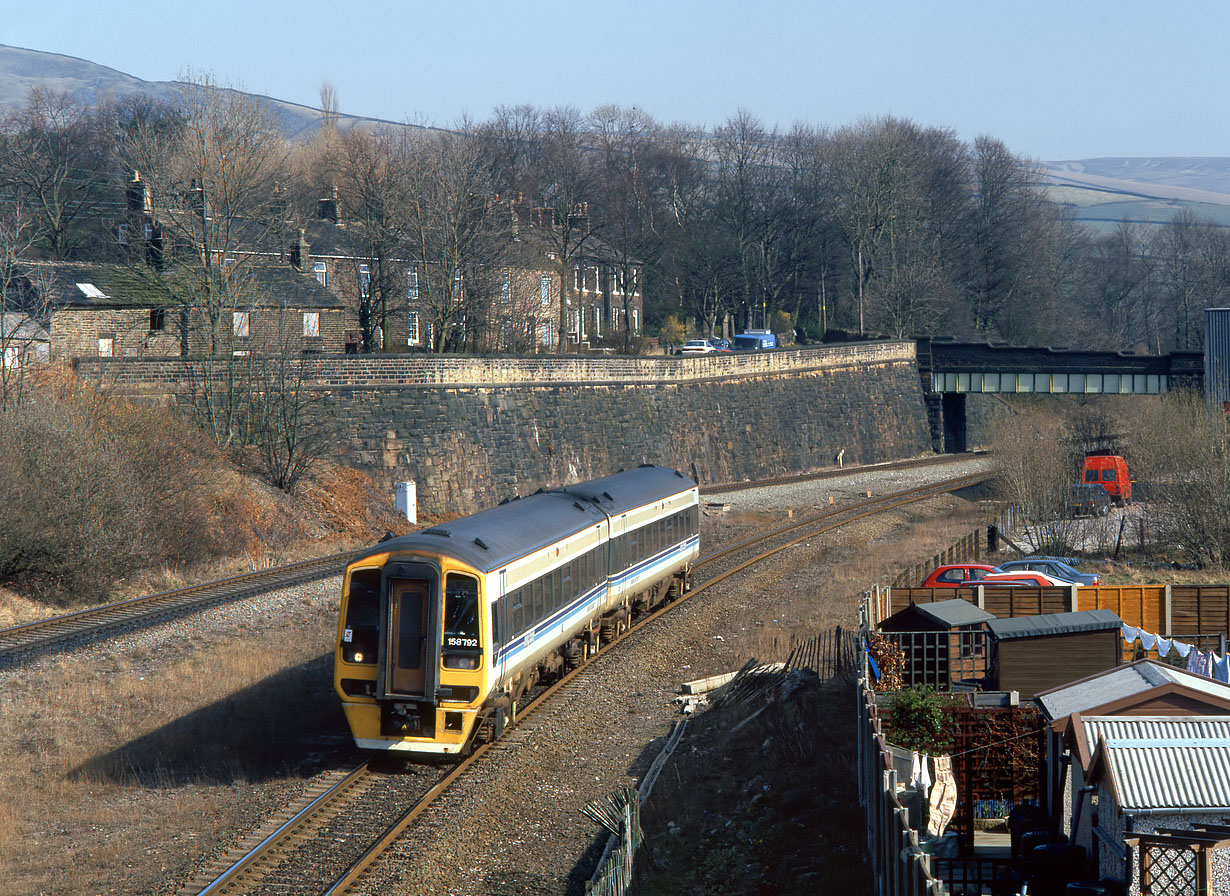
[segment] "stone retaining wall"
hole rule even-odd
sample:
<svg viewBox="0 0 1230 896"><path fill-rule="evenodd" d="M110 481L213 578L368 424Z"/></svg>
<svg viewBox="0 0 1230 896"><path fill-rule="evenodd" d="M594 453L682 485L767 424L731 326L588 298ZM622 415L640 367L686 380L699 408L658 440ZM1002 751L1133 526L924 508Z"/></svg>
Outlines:
<svg viewBox="0 0 1230 896"><path fill-rule="evenodd" d="M542 487L590 478L646 462L675 467L705 482L740 481L831 466L841 450L848 465L926 454L932 446L911 342L891 342L715 356L632 358L317 357L305 360L304 383L318 394L339 427L333 459L368 472L389 487L399 480L416 480L421 514L466 513ZM77 365L80 372L137 397L186 393L195 362L179 359L92 359Z"/></svg>

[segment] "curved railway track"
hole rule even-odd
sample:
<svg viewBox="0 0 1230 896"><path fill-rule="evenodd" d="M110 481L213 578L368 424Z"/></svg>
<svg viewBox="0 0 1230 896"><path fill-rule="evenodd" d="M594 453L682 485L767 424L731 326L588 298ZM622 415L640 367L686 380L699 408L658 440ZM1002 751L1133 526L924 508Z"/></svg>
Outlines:
<svg viewBox="0 0 1230 896"><path fill-rule="evenodd" d="M224 862L222 868L215 867L180 891L181 896L234 894L348 894L378 860L448 788L491 749L514 749L527 731L521 723L547 702L572 694L583 699L590 667L587 663L536 694L532 702L520 711L501 740L477 746L470 756L444 770L439 765L409 765L393 774L365 763L332 786L312 792L300 811L274 821ZM603 649L609 649L695 595L785 549L838 527L937 495L973 486L989 478L988 473L977 473L861 501L800 518L700 558L692 571L707 570L707 578L675 601L637 620L629 630Z"/></svg>
<svg viewBox="0 0 1230 896"><path fill-rule="evenodd" d="M345 552L204 584L131 599L7 628L0 629L0 667L30 659L36 656L87 644L125 632L147 627L212 607L340 574L354 553ZM710 494L866 473L875 473L940 465L953 462L955 455L940 456L782 477L777 479L703 486L700 493Z"/></svg>

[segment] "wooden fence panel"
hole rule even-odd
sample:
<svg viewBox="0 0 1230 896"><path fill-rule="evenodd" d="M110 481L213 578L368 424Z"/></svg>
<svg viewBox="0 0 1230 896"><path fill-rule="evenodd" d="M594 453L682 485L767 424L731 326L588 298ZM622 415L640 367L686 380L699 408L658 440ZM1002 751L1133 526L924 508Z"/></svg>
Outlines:
<svg viewBox="0 0 1230 896"><path fill-rule="evenodd" d="M1078 590L1078 609L1083 610L1110 609L1128 625L1154 633L1165 634L1165 585L1147 585L1131 587L1083 587Z"/></svg>
<svg viewBox="0 0 1230 896"><path fill-rule="evenodd" d="M1171 625L1172 631L1205 634L1230 632L1230 587L1223 585L1176 585L1171 587L1172 603Z"/></svg>

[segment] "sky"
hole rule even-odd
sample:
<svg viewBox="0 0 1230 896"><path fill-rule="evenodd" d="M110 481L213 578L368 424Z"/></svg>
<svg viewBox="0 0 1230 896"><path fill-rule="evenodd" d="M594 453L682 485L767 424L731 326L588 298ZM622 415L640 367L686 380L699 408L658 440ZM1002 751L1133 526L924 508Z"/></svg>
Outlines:
<svg viewBox="0 0 1230 896"><path fill-rule="evenodd" d="M542 0L516 5L481 0L332 3L217 0L199 4L65 0L50 4L16 0L0 19L0 44L75 56L151 82L207 73L222 84L315 108L323 81L333 84L342 113L443 126L487 118L498 105L573 106L586 113L606 103L643 109L659 120L713 128L745 109L767 127L785 130L798 123L834 128L888 115L954 131L961 140L993 135L1017 154L1044 161L1112 156L1230 156L1230 121L1222 94L1230 80L1230 4L1221 0L1080 0L1016 2L997 0L864 0L860 2L632 0L616 3Z"/></svg>

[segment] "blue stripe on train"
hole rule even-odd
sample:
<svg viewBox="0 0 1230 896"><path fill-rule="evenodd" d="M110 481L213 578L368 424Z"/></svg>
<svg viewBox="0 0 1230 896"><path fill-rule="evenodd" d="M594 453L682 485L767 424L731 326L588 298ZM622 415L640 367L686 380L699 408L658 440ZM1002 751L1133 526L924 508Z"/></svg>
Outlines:
<svg viewBox="0 0 1230 896"><path fill-rule="evenodd" d="M562 624L566 624L572 616L587 616L596 602L604 596L609 587L617 587L657 565L686 553L699 544L699 536L694 536L686 541L641 562L617 576L609 579L607 583L590 590L537 624L532 630L528 630L500 647L495 654L495 664L499 664L517 658L529 649L540 636Z"/></svg>

